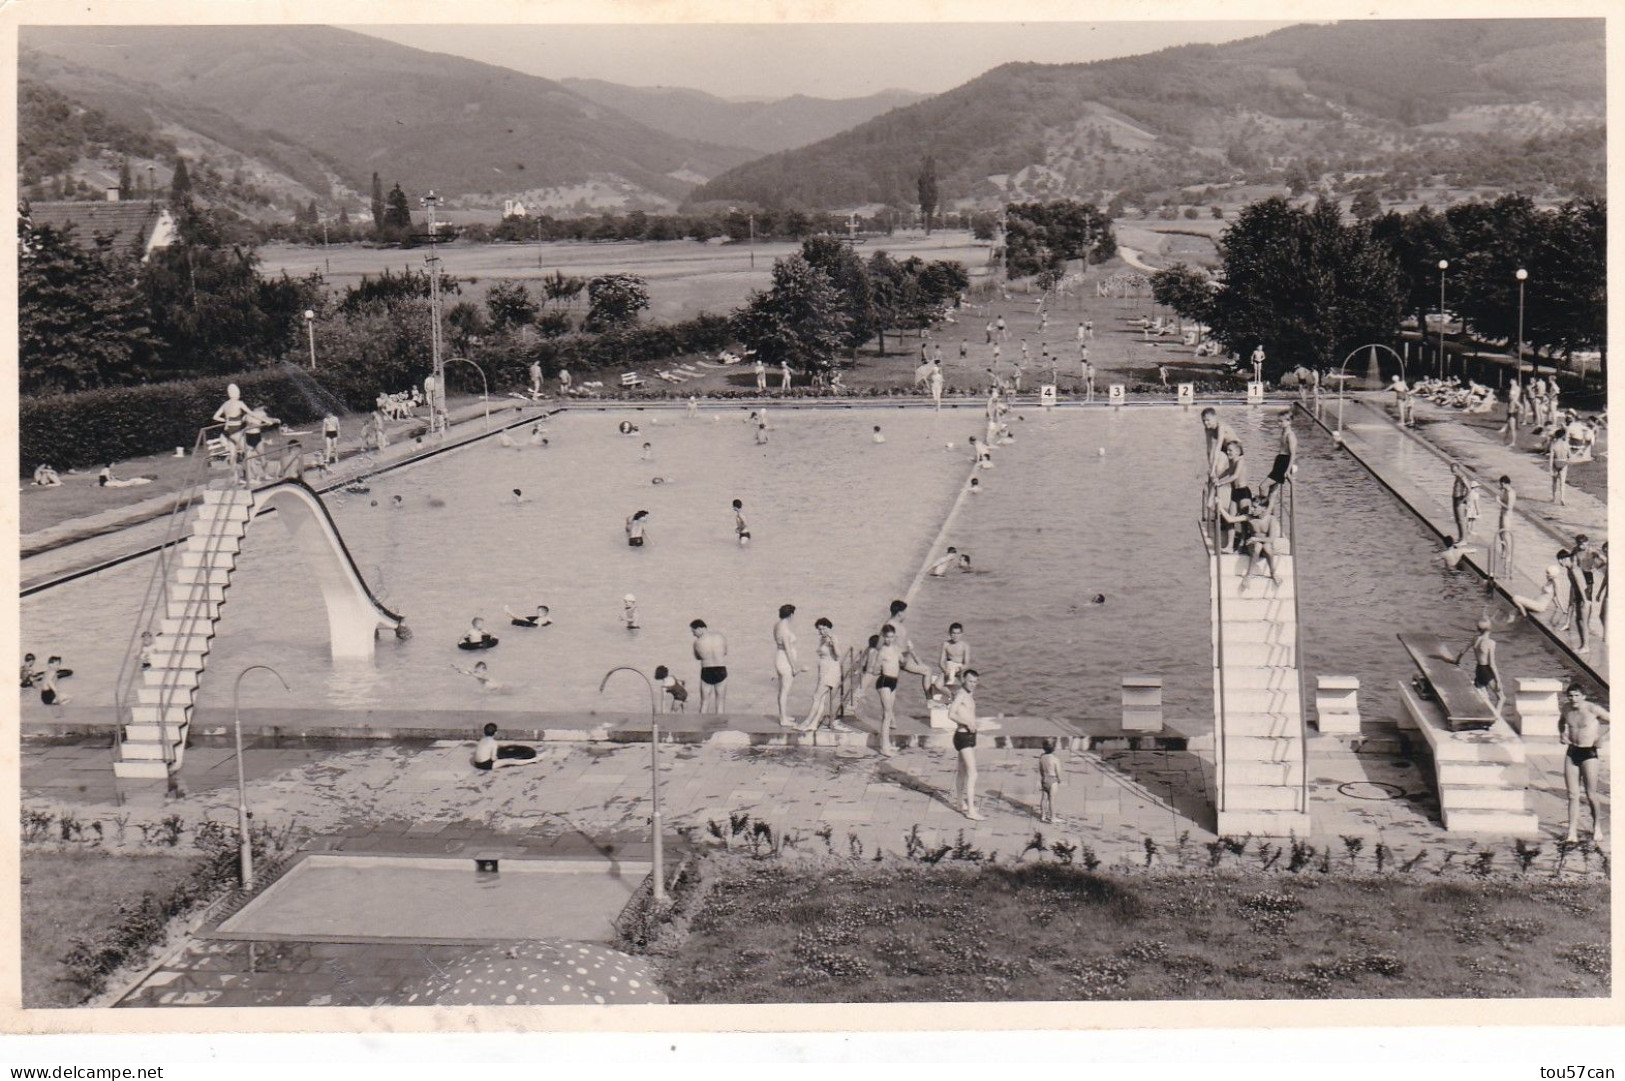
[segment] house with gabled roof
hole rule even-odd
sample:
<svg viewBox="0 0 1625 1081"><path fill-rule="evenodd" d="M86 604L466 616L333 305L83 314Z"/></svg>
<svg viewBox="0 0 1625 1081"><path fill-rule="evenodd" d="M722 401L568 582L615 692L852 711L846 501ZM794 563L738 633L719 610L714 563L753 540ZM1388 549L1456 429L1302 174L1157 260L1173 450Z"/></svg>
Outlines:
<svg viewBox="0 0 1625 1081"><path fill-rule="evenodd" d="M29 217L36 226L49 226L63 231L72 226L71 238L81 248L92 249L98 247L98 238L106 238L114 251L146 261L153 251L172 245L178 238L176 222L168 206L161 202L119 200L116 189L109 189L107 201L32 202L29 206Z"/></svg>

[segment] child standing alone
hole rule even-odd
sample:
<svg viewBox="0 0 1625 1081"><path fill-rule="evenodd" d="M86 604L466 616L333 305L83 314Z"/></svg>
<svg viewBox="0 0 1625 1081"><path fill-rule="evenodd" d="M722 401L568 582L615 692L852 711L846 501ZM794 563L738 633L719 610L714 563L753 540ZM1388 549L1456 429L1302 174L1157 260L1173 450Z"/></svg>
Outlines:
<svg viewBox="0 0 1625 1081"><path fill-rule="evenodd" d="M1040 816L1043 823L1054 823L1054 791L1064 783L1056 753L1057 741L1053 738L1047 738L1043 744L1043 753L1039 759L1041 790Z"/></svg>

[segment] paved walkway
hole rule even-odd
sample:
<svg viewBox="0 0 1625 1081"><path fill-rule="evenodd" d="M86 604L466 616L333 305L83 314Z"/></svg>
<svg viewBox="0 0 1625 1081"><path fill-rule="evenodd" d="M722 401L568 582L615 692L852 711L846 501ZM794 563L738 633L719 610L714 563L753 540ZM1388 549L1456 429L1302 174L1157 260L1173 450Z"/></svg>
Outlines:
<svg viewBox="0 0 1625 1081"><path fill-rule="evenodd" d="M1342 429L1345 446L1443 537L1454 537L1455 528L1450 503L1452 462L1461 461L1481 483L1483 515L1465 560L1488 577L1499 475L1509 475L1518 494L1517 511L1509 528L1513 536L1513 573L1496 583L1506 593L1537 597L1556 549L1572 545L1574 533L1583 532L1599 544L1607 540L1607 507L1601 500L1571 488L1564 507L1551 502L1549 474L1526 453L1498 444L1478 431L1450 420L1447 413L1437 409L1421 432L1401 429L1387 411L1367 396L1350 396L1344 400ZM1549 635L1606 686L1608 673L1607 645L1601 630L1600 613L1594 613L1595 628L1583 650L1571 630L1558 630L1553 623L1557 605L1536 619ZM1337 427L1337 400L1328 397L1323 403L1321 421L1329 428Z"/></svg>

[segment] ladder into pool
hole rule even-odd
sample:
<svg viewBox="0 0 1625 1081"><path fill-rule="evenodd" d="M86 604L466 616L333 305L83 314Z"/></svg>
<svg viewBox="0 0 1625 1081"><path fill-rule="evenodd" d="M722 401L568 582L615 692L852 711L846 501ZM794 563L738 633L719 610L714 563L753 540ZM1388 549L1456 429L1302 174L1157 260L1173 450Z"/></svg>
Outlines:
<svg viewBox="0 0 1625 1081"><path fill-rule="evenodd" d="M1204 514L1198 526L1209 558L1215 709L1214 747L1217 832L1224 836L1308 836L1310 828L1305 712L1300 671L1301 639L1295 568L1296 541L1293 484L1289 479L1276 493L1284 537L1276 540L1275 567L1280 583L1261 573L1242 583L1249 556L1228 552L1217 515Z"/></svg>

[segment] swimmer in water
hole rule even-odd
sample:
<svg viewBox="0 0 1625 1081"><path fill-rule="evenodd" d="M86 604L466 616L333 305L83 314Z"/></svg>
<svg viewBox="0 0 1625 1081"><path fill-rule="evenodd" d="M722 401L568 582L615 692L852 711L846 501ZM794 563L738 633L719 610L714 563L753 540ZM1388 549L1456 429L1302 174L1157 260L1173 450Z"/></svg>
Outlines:
<svg viewBox="0 0 1625 1081"><path fill-rule="evenodd" d="M873 426L872 442L878 444L882 444L886 442L885 436L883 434L879 425Z"/></svg>
<svg viewBox="0 0 1625 1081"><path fill-rule="evenodd" d="M512 491L513 500L516 505L530 502L531 500L523 494L522 489L515 487Z"/></svg>
<svg viewBox="0 0 1625 1081"><path fill-rule="evenodd" d="M688 416L693 417L698 416L698 400L696 396L691 395L688 401Z"/></svg>
<svg viewBox="0 0 1625 1081"><path fill-rule="evenodd" d="M623 420L618 427L621 434L626 435L634 434L638 432L639 428L628 420Z"/></svg>
<svg viewBox="0 0 1625 1081"><path fill-rule="evenodd" d="M623 599L623 605L622 620L627 630L632 632L640 628L637 620L637 601L633 594L627 593Z"/></svg>
<svg viewBox="0 0 1625 1081"><path fill-rule="evenodd" d="M392 495L391 504L392 509L402 509L404 505L403 495L398 494Z"/></svg>
<svg viewBox="0 0 1625 1081"><path fill-rule="evenodd" d="M1090 604L1095 605L1104 605L1106 602L1106 596L1102 593L1098 593L1090 600Z"/></svg>
<svg viewBox="0 0 1625 1081"><path fill-rule="evenodd" d="M979 478L972 477L969 483L969 492L972 494L978 494L982 491Z"/></svg>
<svg viewBox="0 0 1625 1081"><path fill-rule="evenodd" d="M532 446L542 446L546 445L545 431L539 424L532 427L528 442Z"/></svg>
<svg viewBox="0 0 1625 1081"><path fill-rule="evenodd" d="M645 543L645 527L649 512L645 510L639 510L626 520L625 527L628 547L641 548Z"/></svg>
<svg viewBox="0 0 1625 1081"><path fill-rule="evenodd" d="M956 566L962 570L967 571L971 570L971 561L969 555L964 553L959 553L955 547L950 546L942 557L930 565L928 572L931 576L943 577Z"/></svg>
<svg viewBox="0 0 1625 1081"><path fill-rule="evenodd" d="M474 617L471 622L470 630L462 637L461 642L471 647L480 648L488 648L496 644L496 640L484 629L483 619L479 617Z"/></svg>
<svg viewBox="0 0 1625 1081"><path fill-rule="evenodd" d="M509 616L511 625L518 627L535 628L548 626L552 622L549 616L550 609L545 605L537 605L535 614L531 616L520 616L508 607L504 606L505 613Z"/></svg>
<svg viewBox="0 0 1625 1081"><path fill-rule="evenodd" d="M763 422L758 422L755 432L755 445L766 445L768 441L767 434L767 425Z"/></svg>
<svg viewBox="0 0 1625 1081"><path fill-rule="evenodd" d="M483 690L497 693L504 692L510 689L510 685L492 679L485 662L481 661L475 663L472 668L467 668L454 664L450 666L459 673L473 678L480 683ZM490 728L495 729L494 723Z"/></svg>
<svg viewBox="0 0 1625 1081"><path fill-rule="evenodd" d="M500 432L497 439L498 445L507 448L514 448L518 446L515 440L509 436L506 432Z"/></svg>
<svg viewBox="0 0 1625 1081"><path fill-rule="evenodd" d="M640 461L647 462L652 460L652 443L646 442L642 445Z"/></svg>
<svg viewBox="0 0 1625 1081"><path fill-rule="evenodd" d="M738 544L742 547L748 546L751 540L751 533L747 522L742 512L742 500L736 499L731 502L735 518L735 530Z"/></svg>

